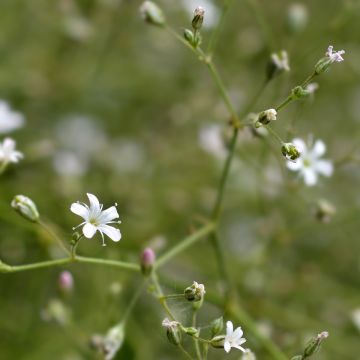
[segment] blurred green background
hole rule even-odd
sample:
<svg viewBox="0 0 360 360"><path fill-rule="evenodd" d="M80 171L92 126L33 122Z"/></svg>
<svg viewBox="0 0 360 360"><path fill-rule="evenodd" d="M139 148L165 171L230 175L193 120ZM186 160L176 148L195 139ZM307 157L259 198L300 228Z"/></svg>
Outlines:
<svg viewBox="0 0 360 360"><path fill-rule="evenodd" d="M0 0L0 98L25 115L26 126L10 134L26 157L19 165L11 167L0 179L0 260L15 265L59 257L61 253L45 233L16 215L9 204L15 194L24 194L35 200L43 217L54 224L66 240L80 220L68 210L75 200L85 201L86 192L95 193L106 207L118 202L123 238L118 245L107 239L108 247L102 247L100 238L84 241L78 249L81 254L136 262L141 249L150 245L160 253L175 244L200 222L198 218L210 214L223 161L204 150L199 141L201 130L213 124L220 124L225 140L228 136L228 114L205 67L192 54L165 31L145 25L137 12L141 1L119 0ZM360 351L360 321L355 311L360 308L359 167L356 161L340 161L350 154L359 160L360 88L360 6L357 0L286 1L236 0L227 15L214 57L237 109L241 111L264 81L266 63L271 52L286 49L289 54L291 71L273 80L253 110L257 112L276 105L287 96L289 90L308 76L329 45L346 50L345 62L335 65L318 79L319 87L314 99L290 104L274 127L288 141L295 135L304 138L310 134L325 141L328 149L326 157L340 163L331 179L324 178L313 188L306 187L286 168L276 140L260 141L247 130L240 136L235 160L226 194L220 232L228 263L234 277L242 303L259 325L290 357L300 352L305 340L323 330L328 330L330 335L317 359L358 359ZM58 298L57 283L60 267L0 276L0 359L48 359L75 360L96 358L87 345L92 334L103 333L119 319L141 279L136 275L108 268L76 264L69 266L75 281L74 293L64 301L73 317L67 326L44 320L43 314L51 299ZM161 325L164 314L154 299L144 293L126 329L126 340L116 359L182 359L181 355L168 343ZM179 292L194 280L205 284L209 292L221 292L214 252L207 241L202 241L165 267L166 282ZM191 9L202 4L207 11L203 36L205 46L221 9L222 1L164 1L159 1L173 27L181 33L191 20ZM328 199L338 210L329 223L320 223L313 214L318 199ZM207 303L200 314L199 325L205 325L223 311ZM271 359L249 333L247 345L262 359ZM241 353L212 350L210 359L238 359ZM186 315L186 306L181 302L172 302L179 316ZM301 4L300 23L294 24L294 4Z"/></svg>

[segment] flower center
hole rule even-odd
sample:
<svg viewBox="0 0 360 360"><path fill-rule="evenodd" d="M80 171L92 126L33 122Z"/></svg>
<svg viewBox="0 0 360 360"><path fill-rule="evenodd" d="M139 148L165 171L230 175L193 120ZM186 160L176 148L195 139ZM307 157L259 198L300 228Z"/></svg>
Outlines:
<svg viewBox="0 0 360 360"><path fill-rule="evenodd" d="M304 168L305 167L311 167L311 160L309 158L305 158L303 161Z"/></svg>

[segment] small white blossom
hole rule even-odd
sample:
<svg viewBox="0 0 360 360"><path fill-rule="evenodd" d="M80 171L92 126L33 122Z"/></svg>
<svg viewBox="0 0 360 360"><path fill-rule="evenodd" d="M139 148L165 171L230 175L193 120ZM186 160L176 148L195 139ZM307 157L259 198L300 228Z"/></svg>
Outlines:
<svg viewBox="0 0 360 360"><path fill-rule="evenodd" d="M227 321L226 326L226 335L224 341L224 349L227 353L230 352L231 348L236 348L244 352L246 352L246 351L241 345L246 342L246 338L242 338L243 334L241 327L236 328L234 332L233 327L233 325L231 321Z"/></svg>
<svg viewBox="0 0 360 360"><path fill-rule="evenodd" d="M104 247L105 245L104 238L104 234L108 236L111 239L116 242L121 239L121 235L120 230L108 225L109 224L120 223L120 221L112 221L120 217L115 206L112 206L106 210L102 211L103 205L99 203L99 201L95 195L88 193L87 195L91 206L89 206L83 203L81 204L78 202L72 204L70 210L77 215L81 216L84 220L78 227L84 225L82 229L84 236L88 238L92 238L98 230L102 237Z"/></svg>
<svg viewBox="0 0 360 360"><path fill-rule="evenodd" d="M162 326L166 328L167 329L172 329L177 328L180 324L180 323L176 321L172 321L167 318L165 318L162 322Z"/></svg>
<svg viewBox="0 0 360 360"><path fill-rule="evenodd" d="M279 53L272 53L271 55L271 59L273 63L276 67L278 71L290 71L289 60L287 52L284 50L283 50Z"/></svg>
<svg viewBox="0 0 360 360"><path fill-rule="evenodd" d="M19 162L19 160L23 158L23 154L20 152L16 150L16 143L13 139L9 138L5 138L3 142L1 143L0 141L0 163L5 164L11 163L15 163Z"/></svg>
<svg viewBox="0 0 360 360"><path fill-rule="evenodd" d="M24 123L24 117L21 113L13 111L10 107L6 101L0 100L0 134L3 134L8 133L16 129L21 127Z"/></svg>
<svg viewBox="0 0 360 360"><path fill-rule="evenodd" d="M326 151L326 147L323 141L319 140L315 141L314 145L307 145L302 139L296 138L292 142L299 151L301 156L295 162L289 161L287 163L287 167L292 171L297 171L304 181L307 186L313 186L317 183L319 174L328 177L332 176L333 170L333 165L331 161L322 159L322 157Z"/></svg>
<svg viewBox="0 0 360 360"><path fill-rule="evenodd" d="M336 62L341 62L344 60L342 56L341 55L345 54L345 51L343 50L337 51L333 51L333 47L334 46L330 45L327 50L325 54L329 59L330 59L331 63Z"/></svg>

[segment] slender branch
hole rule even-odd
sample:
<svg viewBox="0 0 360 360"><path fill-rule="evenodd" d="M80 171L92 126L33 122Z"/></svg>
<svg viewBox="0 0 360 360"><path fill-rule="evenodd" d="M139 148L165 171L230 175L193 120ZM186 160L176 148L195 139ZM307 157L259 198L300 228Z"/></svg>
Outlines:
<svg viewBox="0 0 360 360"><path fill-rule="evenodd" d="M116 260L112 260L95 258L79 256L76 256L75 259L76 262L94 264L107 266L112 267L120 268L126 270L134 271L136 272L140 272L140 266L134 263L125 262Z"/></svg>
<svg viewBox="0 0 360 360"><path fill-rule="evenodd" d="M11 273L23 271L33 270L43 268L58 266L70 263L74 261L72 258L61 258L63 259L59 259L46 261L35 263L22 265L12 266L8 265L8 269L4 271L7 273Z"/></svg>
<svg viewBox="0 0 360 360"><path fill-rule="evenodd" d="M70 253L69 249L65 246L63 242L60 238L52 228L51 226L43 221L40 220L38 223L53 239L55 239L59 246L69 255L70 255Z"/></svg>
<svg viewBox="0 0 360 360"><path fill-rule="evenodd" d="M137 287L137 289L135 293L132 297L129 304L126 309L123 315L121 322L126 322L133 309L139 298L144 289L144 288L146 281L147 280L143 280L141 284Z"/></svg>
<svg viewBox="0 0 360 360"><path fill-rule="evenodd" d="M154 269L156 269L162 266L168 262L173 258L180 253L184 251L201 239L213 231L217 225L213 223L209 223L192 234L188 236L167 252L158 258L159 259L155 262Z"/></svg>

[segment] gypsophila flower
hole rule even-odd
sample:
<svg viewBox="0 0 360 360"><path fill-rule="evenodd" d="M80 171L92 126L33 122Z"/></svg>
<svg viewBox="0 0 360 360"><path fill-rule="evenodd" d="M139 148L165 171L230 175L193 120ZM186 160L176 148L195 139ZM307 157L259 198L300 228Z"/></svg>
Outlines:
<svg viewBox="0 0 360 360"><path fill-rule="evenodd" d="M77 215L81 216L85 220L75 228L83 226L82 230L85 237L90 238L94 236L98 230L102 236L103 246L105 246L104 238L104 234L108 236L112 240L116 242L121 239L121 235L120 230L108 225L111 224L120 223L120 221L112 221L120 217L117 211L116 206L112 206L106 210L102 211L103 205L99 203L99 201L95 195L88 193L87 194L90 204L90 206L86 205L87 204L77 202L72 204L70 210Z"/></svg>
<svg viewBox="0 0 360 360"><path fill-rule="evenodd" d="M0 134L3 133L3 134L8 133L16 129L21 127L24 123L24 117L21 113L13 111L10 107L6 101L0 100Z"/></svg>
<svg viewBox="0 0 360 360"><path fill-rule="evenodd" d="M0 163L5 164L11 163L15 163L19 162L19 160L23 158L23 154L20 152L16 150L16 143L13 139L9 138L5 138L3 142L1 143L0 144Z"/></svg>
<svg viewBox="0 0 360 360"><path fill-rule="evenodd" d="M319 174L328 177L332 176L333 170L333 165L331 161L322 159L322 157L326 151L326 147L323 141L317 140L312 146L312 141L310 140L308 145L301 139L297 138L293 140L293 143L300 152L300 157L295 161L297 162L288 161L287 166L291 171L295 171L299 173L300 177L302 177L304 181L307 186L313 186L317 183Z"/></svg>
<svg viewBox="0 0 360 360"><path fill-rule="evenodd" d="M345 54L345 51L343 50L337 51L333 51L333 47L334 46L330 45L327 50L325 54L329 59L330 59L331 63L336 62L341 62L344 60L342 56L341 55Z"/></svg>
<svg viewBox="0 0 360 360"><path fill-rule="evenodd" d="M242 338L243 334L241 327L236 328L234 332L233 328L233 324L231 321L227 321L226 326L226 335L224 341L224 349L227 353L230 352L231 348L236 348L244 352L246 351L241 345L246 342L246 338Z"/></svg>
<svg viewBox="0 0 360 360"><path fill-rule="evenodd" d="M181 324L177 321L172 321L167 318L165 318L162 322L162 326L166 328L166 329L175 328L179 326Z"/></svg>

